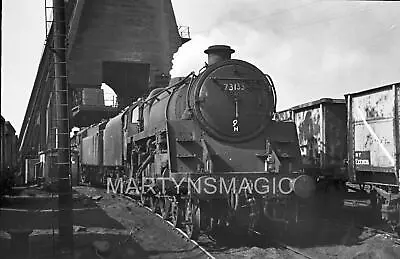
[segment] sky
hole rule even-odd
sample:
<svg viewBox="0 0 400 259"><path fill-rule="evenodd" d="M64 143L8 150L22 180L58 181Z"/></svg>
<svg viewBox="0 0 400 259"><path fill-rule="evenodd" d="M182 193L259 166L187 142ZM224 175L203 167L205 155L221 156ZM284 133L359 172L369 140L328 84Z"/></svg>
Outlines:
<svg viewBox="0 0 400 259"><path fill-rule="evenodd" d="M291 0L172 0L173 7L178 25L189 26L192 39L183 45L174 56L172 76L184 76L193 71L198 71L204 64L207 58L203 51L211 45L218 44L230 45L236 52L231 57L244 60L254 64L265 73L271 76L277 92L277 107L278 111L303 103L323 98L343 98L344 94L356 92L400 81L400 2L386 1ZM45 33L44 0L2 0L1 113L5 119L10 121L19 134L44 46Z"/></svg>

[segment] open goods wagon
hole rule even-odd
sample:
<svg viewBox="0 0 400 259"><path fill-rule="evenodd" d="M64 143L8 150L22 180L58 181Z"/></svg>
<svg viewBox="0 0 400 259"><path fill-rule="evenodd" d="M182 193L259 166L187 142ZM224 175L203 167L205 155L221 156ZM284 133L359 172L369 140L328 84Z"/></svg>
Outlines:
<svg viewBox="0 0 400 259"><path fill-rule="evenodd" d="M386 186L397 192L399 185L400 163L400 128L399 124L400 117L399 113L400 107L399 101L400 97L400 83L398 83L355 93L346 95L348 118L348 145L349 177L351 182L371 184L381 186Z"/></svg>
<svg viewBox="0 0 400 259"><path fill-rule="evenodd" d="M299 105L286 110L282 111L277 114L278 120L283 121L291 121L295 122L298 135L303 167L307 173L315 177L327 179L346 180L345 166L346 154L346 107L345 100L341 99L332 99L324 98L315 101Z"/></svg>

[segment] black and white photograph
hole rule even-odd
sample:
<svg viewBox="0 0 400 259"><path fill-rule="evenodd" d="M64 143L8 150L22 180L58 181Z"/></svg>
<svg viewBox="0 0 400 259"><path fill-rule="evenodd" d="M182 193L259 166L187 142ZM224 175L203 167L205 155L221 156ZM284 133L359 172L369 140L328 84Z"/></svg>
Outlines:
<svg viewBox="0 0 400 259"><path fill-rule="evenodd" d="M400 252L400 1L335 0L3 0L1 17L1 160L0 183L0 259L114 259L180 258L357 259L399 259Z"/></svg>

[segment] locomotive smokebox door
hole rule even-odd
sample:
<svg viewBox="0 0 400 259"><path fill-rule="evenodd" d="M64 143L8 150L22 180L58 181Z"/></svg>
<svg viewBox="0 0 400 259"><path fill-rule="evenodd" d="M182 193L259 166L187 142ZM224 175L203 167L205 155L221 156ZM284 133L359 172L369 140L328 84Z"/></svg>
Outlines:
<svg viewBox="0 0 400 259"><path fill-rule="evenodd" d="M216 63L207 69L192 86L191 105L197 118L209 134L218 139L227 141L236 142L244 141L250 139L261 132L269 122L272 115L274 104L274 99L270 84L263 74L256 68L252 65L243 61L231 59Z"/></svg>

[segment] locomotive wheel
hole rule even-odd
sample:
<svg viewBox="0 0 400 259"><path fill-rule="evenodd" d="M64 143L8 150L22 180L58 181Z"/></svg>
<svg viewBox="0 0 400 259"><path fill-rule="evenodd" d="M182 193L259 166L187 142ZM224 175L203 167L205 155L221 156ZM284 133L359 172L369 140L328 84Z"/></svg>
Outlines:
<svg viewBox="0 0 400 259"><path fill-rule="evenodd" d="M150 196L149 199L149 206L152 212L155 213L156 213L158 205L158 201L157 197L153 196Z"/></svg>
<svg viewBox="0 0 400 259"><path fill-rule="evenodd" d="M143 193L141 193L140 196L140 201L142 204L142 206L145 206L145 197Z"/></svg>
<svg viewBox="0 0 400 259"><path fill-rule="evenodd" d="M171 206L171 200L170 202L169 198L160 198L160 212L163 219L165 220L169 219L169 215Z"/></svg>
<svg viewBox="0 0 400 259"><path fill-rule="evenodd" d="M142 193L140 197L142 205L143 206L151 206L150 199L151 198L147 195Z"/></svg>
<svg viewBox="0 0 400 259"><path fill-rule="evenodd" d="M229 207L234 211L236 211L239 203L239 195L238 193L230 192L229 197L228 204L229 202Z"/></svg>
<svg viewBox="0 0 400 259"><path fill-rule="evenodd" d="M171 218L171 223L172 223L174 227L179 227L181 222L180 223L181 219L179 218L181 218L179 214L180 214L180 210L178 202L175 196L174 196L171 202L170 211L170 216L171 214L170 220Z"/></svg>
<svg viewBox="0 0 400 259"><path fill-rule="evenodd" d="M202 230L205 230L205 232L212 232L214 227L214 222L213 215L211 215L211 207L210 203L206 202L202 204L202 208L200 220L200 225Z"/></svg>
<svg viewBox="0 0 400 259"><path fill-rule="evenodd" d="M200 207L198 202L194 202L193 200L189 199L188 198L185 202L184 214L185 226L185 231L189 238L196 240L198 237L200 233Z"/></svg>
<svg viewBox="0 0 400 259"><path fill-rule="evenodd" d="M160 215L162 215L163 204L164 202L162 197L156 197L156 213Z"/></svg>

